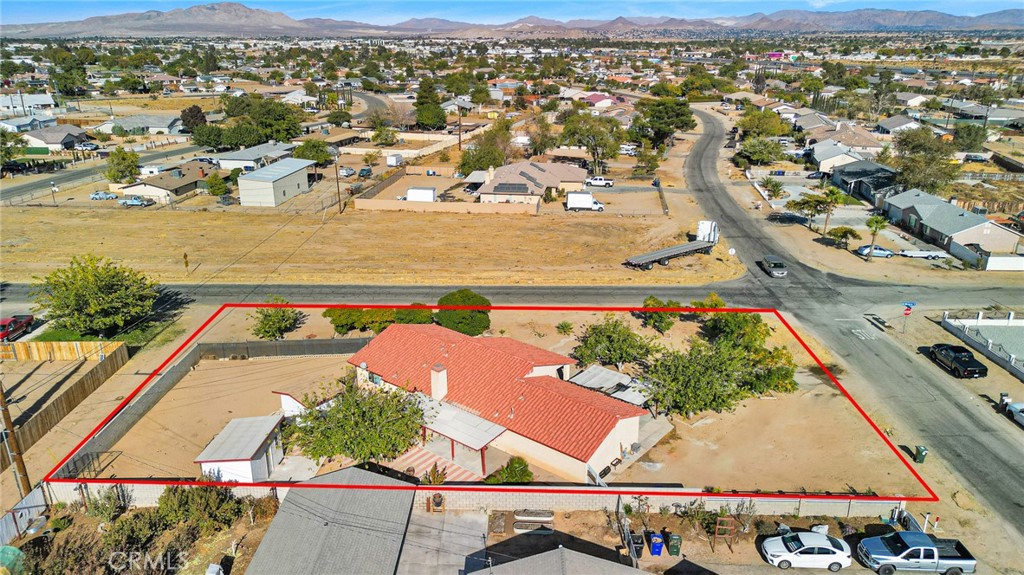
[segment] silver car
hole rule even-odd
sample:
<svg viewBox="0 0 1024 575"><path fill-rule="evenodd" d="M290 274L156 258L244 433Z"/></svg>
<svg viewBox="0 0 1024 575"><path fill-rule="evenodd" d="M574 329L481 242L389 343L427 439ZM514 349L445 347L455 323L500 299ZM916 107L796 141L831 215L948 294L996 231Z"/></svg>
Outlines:
<svg viewBox="0 0 1024 575"><path fill-rule="evenodd" d="M788 267L782 259L774 255L765 255L761 263L766 273L767 273L772 277L780 278L785 277L788 273Z"/></svg>

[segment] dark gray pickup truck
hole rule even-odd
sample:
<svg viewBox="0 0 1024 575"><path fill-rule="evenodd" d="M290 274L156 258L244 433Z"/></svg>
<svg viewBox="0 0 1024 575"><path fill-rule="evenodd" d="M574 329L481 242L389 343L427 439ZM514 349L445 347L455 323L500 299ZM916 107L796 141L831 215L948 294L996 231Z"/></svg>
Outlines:
<svg viewBox="0 0 1024 575"><path fill-rule="evenodd" d="M975 358L972 352L963 346L944 344L936 344L931 347L929 355L934 361L947 369L958 378L978 378L987 376L987 367Z"/></svg>
<svg viewBox="0 0 1024 575"><path fill-rule="evenodd" d="M881 575L892 575L899 572L938 573L945 575L960 575L966 573L975 573L977 564L972 555L960 541L953 539L939 539L930 534L914 531L898 531L879 537L866 538L858 545L857 556L865 565Z"/></svg>

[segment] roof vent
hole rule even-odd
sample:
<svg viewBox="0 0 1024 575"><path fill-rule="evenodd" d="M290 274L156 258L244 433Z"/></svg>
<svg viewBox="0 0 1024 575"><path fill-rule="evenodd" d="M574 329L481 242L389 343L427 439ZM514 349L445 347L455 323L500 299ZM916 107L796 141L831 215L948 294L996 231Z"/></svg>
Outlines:
<svg viewBox="0 0 1024 575"><path fill-rule="evenodd" d="M514 418L514 408L510 408L508 419L512 419Z"/></svg>

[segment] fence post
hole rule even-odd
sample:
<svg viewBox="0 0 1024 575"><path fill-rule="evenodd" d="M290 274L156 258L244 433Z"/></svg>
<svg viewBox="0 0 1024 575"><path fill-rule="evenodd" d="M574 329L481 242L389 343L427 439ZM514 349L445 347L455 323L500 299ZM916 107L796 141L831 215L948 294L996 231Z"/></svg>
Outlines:
<svg viewBox="0 0 1024 575"><path fill-rule="evenodd" d="M976 325L980 325L980 321L982 320L984 316L984 312L980 310L977 314L976 321Z"/></svg>
<svg viewBox="0 0 1024 575"><path fill-rule="evenodd" d="M1012 323L1014 319L1014 311L1009 311L1008 314L1007 321L1007 325L1012 325Z"/></svg>
<svg viewBox="0 0 1024 575"><path fill-rule="evenodd" d="M992 350L993 342L992 340L986 339L986 346L988 350Z"/></svg>

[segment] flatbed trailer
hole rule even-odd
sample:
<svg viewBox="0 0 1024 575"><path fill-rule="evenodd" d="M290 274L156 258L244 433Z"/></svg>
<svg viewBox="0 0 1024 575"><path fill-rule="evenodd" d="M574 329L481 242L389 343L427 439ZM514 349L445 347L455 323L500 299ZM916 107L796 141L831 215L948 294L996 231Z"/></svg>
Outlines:
<svg viewBox="0 0 1024 575"><path fill-rule="evenodd" d="M698 230L695 240L679 245L665 248L644 254L628 258L624 264L630 267L646 271L652 269L654 264L667 265L671 259L700 253L708 254L718 242L719 234L717 223L713 221L701 221L698 225Z"/></svg>

